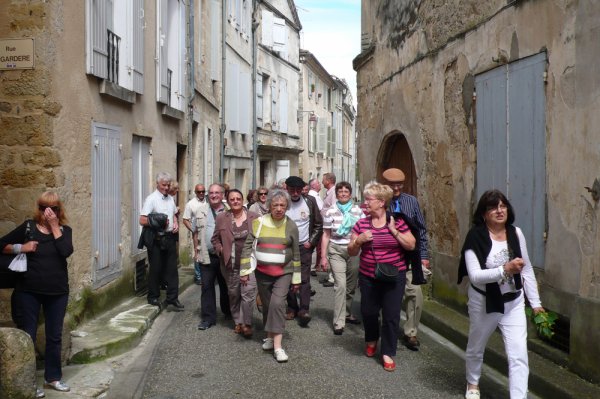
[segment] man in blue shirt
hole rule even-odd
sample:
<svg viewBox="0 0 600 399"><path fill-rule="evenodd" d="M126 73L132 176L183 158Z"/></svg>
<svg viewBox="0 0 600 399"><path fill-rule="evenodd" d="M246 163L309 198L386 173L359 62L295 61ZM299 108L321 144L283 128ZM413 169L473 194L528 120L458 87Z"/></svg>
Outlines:
<svg viewBox="0 0 600 399"><path fill-rule="evenodd" d="M414 196L402 192L405 180L405 176L401 169L391 168L383 171L383 177L388 185L393 189L393 197L390 203L390 210L392 214L402 213L408 217L417 228L419 233L421 263L424 268L424 274L428 276L430 267L427 247L428 249L428 242L425 222L417 200ZM411 284L412 276L412 272L410 269L407 274L404 300L406 304L406 309L407 319L404 325L404 335L403 340L406 347L411 350L418 351L420 343L417 337L417 332L423 305L423 294L420 286Z"/></svg>

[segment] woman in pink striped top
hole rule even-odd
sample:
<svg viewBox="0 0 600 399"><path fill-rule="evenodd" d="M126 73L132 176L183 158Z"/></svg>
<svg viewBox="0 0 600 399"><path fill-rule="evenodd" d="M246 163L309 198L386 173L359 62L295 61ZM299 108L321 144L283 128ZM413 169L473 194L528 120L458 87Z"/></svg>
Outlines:
<svg viewBox="0 0 600 399"><path fill-rule="evenodd" d="M404 292L406 273L406 264L404 260L404 250L413 250L416 240L403 220L395 220L387 214L386 209L394 193L389 186L376 183L369 183L363 192L365 200L367 217L358 221L353 228L348 252L352 257L360 252L359 281L361 292L361 311L364 324L366 345L365 352L368 357L374 356L377 349L377 342L381 336L381 351L383 367L387 371L395 371L395 363L392 357L396 355L401 305ZM396 266L399 272L395 281L391 282L381 281L375 278L376 263L388 263ZM382 315L381 328L379 318L380 311Z"/></svg>

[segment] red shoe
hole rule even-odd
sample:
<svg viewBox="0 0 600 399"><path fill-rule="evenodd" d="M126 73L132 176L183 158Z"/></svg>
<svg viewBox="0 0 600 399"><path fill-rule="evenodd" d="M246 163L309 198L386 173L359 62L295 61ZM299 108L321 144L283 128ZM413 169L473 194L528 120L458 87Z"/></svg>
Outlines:
<svg viewBox="0 0 600 399"><path fill-rule="evenodd" d="M387 371L391 372L395 370L396 366L396 365L393 359L392 360L391 362L386 362L382 355L382 361L384 370Z"/></svg>
<svg viewBox="0 0 600 399"><path fill-rule="evenodd" d="M377 348L377 344L371 346L367 344L365 348L365 353L367 357L372 357L376 354Z"/></svg>

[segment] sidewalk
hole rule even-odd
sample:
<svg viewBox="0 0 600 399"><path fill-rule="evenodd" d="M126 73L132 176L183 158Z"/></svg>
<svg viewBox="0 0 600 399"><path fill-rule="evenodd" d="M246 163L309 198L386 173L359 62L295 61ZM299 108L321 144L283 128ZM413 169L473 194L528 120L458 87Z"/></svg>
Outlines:
<svg viewBox="0 0 600 399"><path fill-rule="evenodd" d="M136 347L141 341L144 335L160 312L158 308L147 304L145 298L132 298L109 312L73 331L70 365L63 368L64 379L73 389L68 393L61 393L46 389L46 397L50 399L91 398L105 398L107 390L127 355L115 357ZM535 339L531 339L529 343L530 376L529 381L530 391L543 398L600 398L600 387L587 382L547 358L557 359L564 355ZM469 319L464 315L433 301L425 301L421 322L463 350L466 346ZM503 342L499 333L495 333L489 341L485 357L486 364L504 375L508 372ZM192 284L192 271L183 269L180 274L182 283L180 292L185 296L195 294L192 290L183 291ZM39 384L43 383L42 370L38 375ZM187 307L185 311L196 311Z"/></svg>

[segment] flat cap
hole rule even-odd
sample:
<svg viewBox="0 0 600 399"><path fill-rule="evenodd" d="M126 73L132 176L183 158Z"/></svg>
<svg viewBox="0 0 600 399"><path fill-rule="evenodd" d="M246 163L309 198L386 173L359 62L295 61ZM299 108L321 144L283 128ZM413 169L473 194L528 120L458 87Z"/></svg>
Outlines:
<svg viewBox="0 0 600 399"><path fill-rule="evenodd" d="M285 182L286 186L293 187L304 187L306 184L300 177L296 176L291 176L287 178Z"/></svg>
<svg viewBox="0 0 600 399"><path fill-rule="evenodd" d="M405 174L400 169L396 168L392 168L385 170L382 175L384 179L391 183L402 182L406 181L405 180Z"/></svg>

